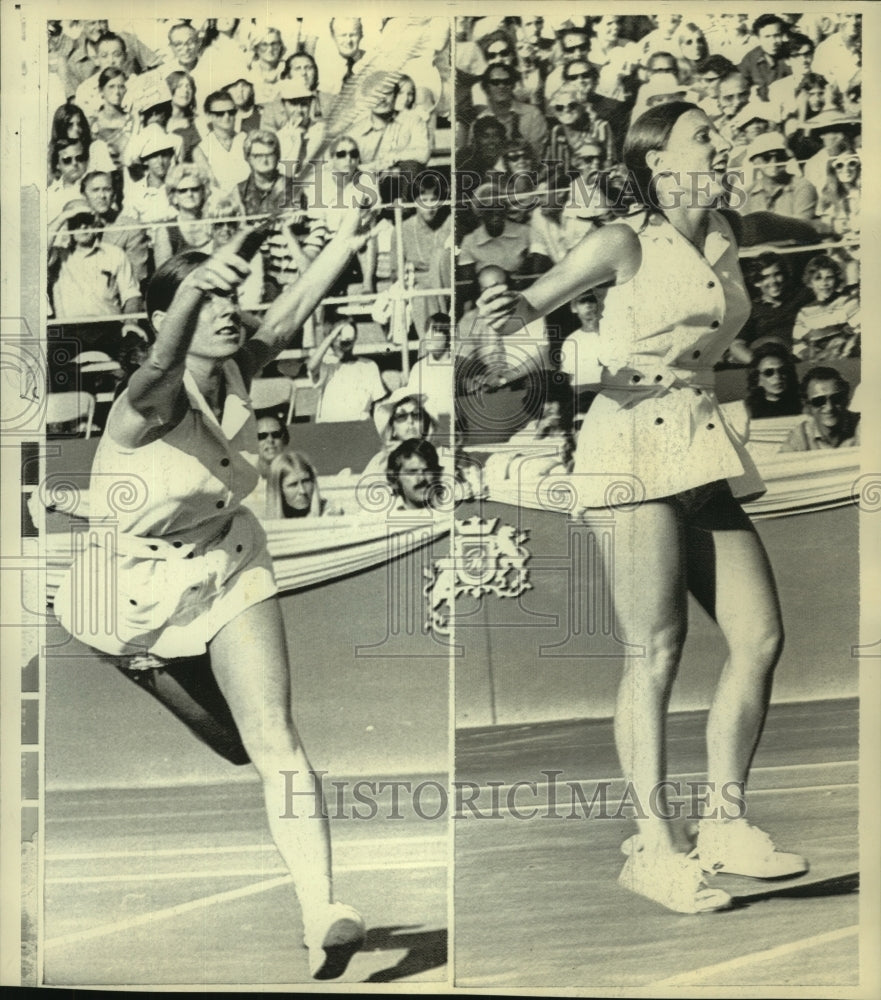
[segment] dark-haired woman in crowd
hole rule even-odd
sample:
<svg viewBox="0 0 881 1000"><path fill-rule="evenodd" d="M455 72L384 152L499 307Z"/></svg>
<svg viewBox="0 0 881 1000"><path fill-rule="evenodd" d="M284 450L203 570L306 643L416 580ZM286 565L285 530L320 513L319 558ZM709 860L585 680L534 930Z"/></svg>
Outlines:
<svg viewBox="0 0 881 1000"><path fill-rule="evenodd" d="M192 76L184 71L178 70L170 73L165 79L171 96L170 103L171 112L166 121L165 128L167 132L178 134L182 143L179 155L180 162L190 162L192 158L192 151L202 140L202 136L195 123L197 108L197 98L196 85Z"/></svg>
<svg viewBox="0 0 881 1000"><path fill-rule="evenodd" d="M121 69L109 67L101 71L98 80L98 90L101 100L101 105L97 114L91 123L93 138L106 144L114 165L118 168L124 161L124 150L132 134L133 124L133 115L124 105L126 92L126 75Z"/></svg>
<svg viewBox="0 0 881 1000"><path fill-rule="evenodd" d="M192 251L173 258L156 272L147 290L147 310L156 338L150 353L112 407L93 462L92 516L113 516L116 532L110 548L82 554L56 595L55 611L63 626L113 661L137 662L138 669L160 669L168 658L207 656L244 746L262 781L269 826L301 904L311 975L322 980L340 975L364 938L364 923L356 911L333 900L329 832L320 783L309 762L292 721L289 652L265 535L256 518L241 503L256 485L257 425L247 392L252 378L291 342L363 239L361 210L354 209L303 279L285 289L269 308L257 333L246 341L236 293L250 268L238 254L244 236L240 234L211 257ZM117 508L99 485L108 479L141 482L144 469L153 470L144 503ZM108 587L116 590L116 618L91 632L92 617L103 622ZM287 806L293 794L304 806L294 818Z"/></svg>
<svg viewBox="0 0 881 1000"><path fill-rule="evenodd" d="M755 348L747 377L747 392L745 403L751 419L796 415L801 412L801 401L799 393L797 373L792 355L782 344L767 342Z"/></svg>
<svg viewBox="0 0 881 1000"><path fill-rule="evenodd" d="M630 126L623 157L642 205L628 218L601 226L525 292L489 286L479 298L480 313L503 334L516 331L596 286L606 288L598 351L601 385L579 432L572 485L584 518L603 532L611 513L615 522L615 546L607 556L619 637L628 647L616 709L615 737L624 774L643 808L638 835L625 842L621 885L678 912L703 912L731 906L729 895L705 883L702 872L723 871L762 878L796 874L808 868L804 858L777 850L769 836L746 820L742 796L767 711L774 671L783 643L777 588L762 543L738 499L762 493L763 485L743 441L716 402L713 369L749 315L750 305L738 262L738 243L784 237L813 239L811 226L765 213L737 217L708 206L707 194L723 199L730 144L696 105L676 100L648 110ZM690 591L718 624L729 649L707 719L709 799L691 855L678 850L665 799L667 710L687 631L687 596ZM739 800L737 809L725 800L726 793ZM694 189L681 179L699 177Z"/></svg>

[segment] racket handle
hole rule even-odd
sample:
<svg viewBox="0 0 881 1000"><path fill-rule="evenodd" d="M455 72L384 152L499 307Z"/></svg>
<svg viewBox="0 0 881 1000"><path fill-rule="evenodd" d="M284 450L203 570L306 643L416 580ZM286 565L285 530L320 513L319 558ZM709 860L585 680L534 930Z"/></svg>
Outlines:
<svg viewBox="0 0 881 1000"><path fill-rule="evenodd" d="M256 255L260 247L263 243L273 231L277 220L274 215L263 223L251 230L245 237L238 251L238 256L246 261L250 262Z"/></svg>

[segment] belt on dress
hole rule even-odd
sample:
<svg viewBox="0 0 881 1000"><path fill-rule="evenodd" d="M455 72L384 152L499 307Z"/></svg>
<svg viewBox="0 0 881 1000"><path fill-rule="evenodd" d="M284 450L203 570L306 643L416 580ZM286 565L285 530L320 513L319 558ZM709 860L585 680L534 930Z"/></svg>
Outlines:
<svg viewBox="0 0 881 1000"><path fill-rule="evenodd" d="M100 521L91 522L91 536L90 545L97 548L106 548L112 550L112 554L128 558L134 558L160 560L185 559L193 558L198 549L204 551L225 538L231 529L233 517L226 518L217 531L206 539L197 541L169 540L162 537L138 536L124 532L112 534L106 546L98 540L102 525ZM112 528L112 522L108 522L107 529Z"/></svg>

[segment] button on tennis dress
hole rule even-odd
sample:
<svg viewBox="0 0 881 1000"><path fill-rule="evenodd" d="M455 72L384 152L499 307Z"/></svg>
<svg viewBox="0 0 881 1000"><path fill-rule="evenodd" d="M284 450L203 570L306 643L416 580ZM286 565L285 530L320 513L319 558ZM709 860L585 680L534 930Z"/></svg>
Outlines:
<svg viewBox="0 0 881 1000"><path fill-rule="evenodd" d="M735 240L725 218L711 211L703 255L664 218L655 216L643 227L644 215L619 224L632 225L638 236L642 252L641 267L631 281L609 288L604 301L597 352L602 373L600 389L586 417L578 439L573 474L580 504L594 506L666 496L721 479L728 479L735 496L755 495L764 488L760 477L745 447L745 439L724 417L715 397L713 369L750 314L750 301L743 282Z"/></svg>
<svg viewBox="0 0 881 1000"><path fill-rule="evenodd" d="M74 563L55 599L56 615L69 632L96 648L115 656L148 651L165 658L197 655L221 628L244 609L277 593L263 528L241 501L256 487L256 423L245 386L234 361L223 365L228 389L220 424L187 371L183 379L190 406L183 420L164 437L131 450L123 449L105 432L96 451L90 481L90 543L75 555Z"/></svg>

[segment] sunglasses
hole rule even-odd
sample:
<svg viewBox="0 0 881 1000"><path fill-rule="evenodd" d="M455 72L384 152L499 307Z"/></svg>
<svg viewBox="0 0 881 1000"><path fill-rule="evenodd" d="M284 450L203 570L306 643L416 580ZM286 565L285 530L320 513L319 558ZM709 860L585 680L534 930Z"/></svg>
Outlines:
<svg viewBox="0 0 881 1000"><path fill-rule="evenodd" d="M822 409L828 401L834 406L839 407L844 406L847 400L845 392L837 392L830 395L823 395L810 398L808 402L812 408Z"/></svg>
<svg viewBox="0 0 881 1000"><path fill-rule="evenodd" d="M194 194L201 193L203 189L201 186L196 186L192 187L181 188L181 187L176 188L176 193L181 194Z"/></svg>
<svg viewBox="0 0 881 1000"><path fill-rule="evenodd" d="M591 79L592 75L588 71L583 71L583 72L571 74L564 78L568 81L586 81Z"/></svg>
<svg viewBox="0 0 881 1000"><path fill-rule="evenodd" d="M579 105L575 102L571 102L564 104L555 104L554 109L558 112L570 112L578 109Z"/></svg>
<svg viewBox="0 0 881 1000"><path fill-rule="evenodd" d="M502 48L492 49L487 50L487 56L491 58L502 57L508 57L510 54L510 50L506 47Z"/></svg>
<svg viewBox="0 0 881 1000"><path fill-rule="evenodd" d="M280 431L265 431L257 433L258 442L268 439L281 440L284 434Z"/></svg>
<svg viewBox="0 0 881 1000"><path fill-rule="evenodd" d="M360 157L359 151L354 149L340 149L335 152L334 157L337 159L343 159L347 158L354 159L359 159Z"/></svg>
<svg viewBox="0 0 881 1000"><path fill-rule="evenodd" d="M83 163L87 162L87 156L84 154L80 154L76 155L60 156L58 162L68 165L75 163Z"/></svg>
<svg viewBox="0 0 881 1000"><path fill-rule="evenodd" d="M782 367L768 367L759 369L759 374L767 379L777 375L781 377L786 377L786 369Z"/></svg>
<svg viewBox="0 0 881 1000"><path fill-rule="evenodd" d="M773 150L768 152L756 155L751 158L752 162L765 163L782 163L787 161L789 157L784 151L777 150Z"/></svg>
<svg viewBox="0 0 881 1000"><path fill-rule="evenodd" d="M210 113L210 114L217 117L234 117L236 113L235 107L231 109L213 110Z"/></svg>
<svg viewBox="0 0 881 1000"><path fill-rule="evenodd" d="M395 413L393 417L393 422L400 423L413 419L419 419L421 415L419 411L412 409L400 410Z"/></svg>

